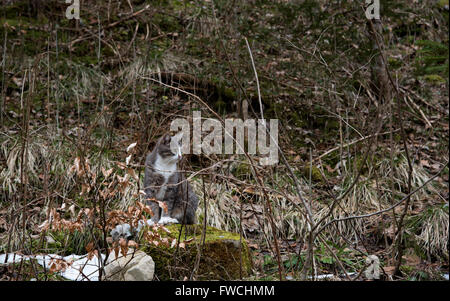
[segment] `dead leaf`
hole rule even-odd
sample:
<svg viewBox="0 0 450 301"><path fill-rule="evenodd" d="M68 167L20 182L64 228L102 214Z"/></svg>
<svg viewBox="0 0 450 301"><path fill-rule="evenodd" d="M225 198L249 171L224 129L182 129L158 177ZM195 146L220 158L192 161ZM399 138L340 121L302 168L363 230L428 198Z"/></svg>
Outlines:
<svg viewBox="0 0 450 301"><path fill-rule="evenodd" d="M87 244L85 248L86 248L86 250L88 253L92 251L94 248L94 244L95 243L91 242Z"/></svg>
<svg viewBox="0 0 450 301"><path fill-rule="evenodd" d="M138 244L134 241L133 240L129 240L128 243L128 247L137 249L138 248Z"/></svg>
<svg viewBox="0 0 450 301"><path fill-rule="evenodd" d="M170 230L163 226L161 226L161 229L167 233L169 234L172 232Z"/></svg>
<svg viewBox="0 0 450 301"><path fill-rule="evenodd" d="M139 179L134 169L130 168L127 168L127 172L134 180L139 181Z"/></svg>
<svg viewBox="0 0 450 301"><path fill-rule="evenodd" d="M248 187L244 189L243 192L246 193L252 194L255 195L262 196L262 193L259 191L254 191L256 190L252 187Z"/></svg>
<svg viewBox="0 0 450 301"><path fill-rule="evenodd" d="M420 165L424 167L430 168L430 165L428 161L426 160L420 160Z"/></svg>
<svg viewBox="0 0 450 301"><path fill-rule="evenodd" d="M191 239L184 240L183 243L188 244L194 241L194 238L189 238Z"/></svg>
<svg viewBox="0 0 450 301"><path fill-rule="evenodd" d="M132 154L130 154L126 159L126 165L129 165L130 162L132 157Z"/></svg>
<svg viewBox="0 0 450 301"><path fill-rule="evenodd" d="M159 207L163 209L166 214L168 212L168 208L166 203L161 201L157 201L159 205Z"/></svg>
<svg viewBox="0 0 450 301"><path fill-rule="evenodd" d="M81 185L82 187L80 188L82 188L80 193L80 197L82 195L86 195L84 194L89 193L90 189L91 189L89 185L85 183L82 183Z"/></svg>
<svg viewBox="0 0 450 301"><path fill-rule="evenodd" d="M125 239L121 238L119 241L120 249L122 253L123 256L126 256L128 252L128 248L127 243ZM121 241L122 239L122 243ZM123 242L124 240L124 244Z"/></svg>
<svg viewBox="0 0 450 301"><path fill-rule="evenodd" d="M395 270L395 266L390 266L386 267L383 267L384 272L389 275L393 275L393 274Z"/></svg>
<svg viewBox="0 0 450 301"><path fill-rule="evenodd" d="M252 248L253 249L259 249L259 246L255 243L248 243L248 247Z"/></svg>
<svg viewBox="0 0 450 301"><path fill-rule="evenodd" d="M385 231L383 231L386 236L392 239L394 238L395 234L395 229L394 224L391 224L389 228L385 229L383 230Z"/></svg>
<svg viewBox="0 0 450 301"><path fill-rule="evenodd" d="M50 266L50 270L49 268L50 273L54 273L58 271L58 266L54 261Z"/></svg>
<svg viewBox="0 0 450 301"><path fill-rule="evenodd" d="M137 142L135 142L131 144L127 147L126 151L128 152L134 148L137 144Z"/></svg>
<svg viewBox="0 0 450 301"><path fill-rule="evenodd" d="M147 205L146 204L143 208L143 211L151 216L154 216L154 214L150 207Z"/></svg>
<svg viewBox="0 0 450 301"><path fill-rule="evenodd" d="M102 166L101 170L105 180L110 176L113 171L113 168L111 168L107 170L105 170Z"/></svg>

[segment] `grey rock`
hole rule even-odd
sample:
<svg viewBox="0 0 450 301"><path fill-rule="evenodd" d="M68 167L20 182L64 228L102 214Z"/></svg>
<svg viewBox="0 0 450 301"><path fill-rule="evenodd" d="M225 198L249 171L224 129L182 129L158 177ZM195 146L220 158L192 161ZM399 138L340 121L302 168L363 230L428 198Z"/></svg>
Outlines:
<svg viewBox="0 0 450 301"><path fill-rule="evenodd" d="M143 251L134 251L131 249L127 255L128 256L123 256L120 252L118 257L116 258L114 252L111 253L107 261L105 268L105 279L111 281L149 281L153 280L154 274L155 265L153 259Z"/></svg>
<svg viewBox="0 0 450 301"><path fill-rule="evenodd" d="M56 243L54 239L52 239L54 238L50 236L46 236L46 239L47 243L51 244L55 244Z"/></svg>

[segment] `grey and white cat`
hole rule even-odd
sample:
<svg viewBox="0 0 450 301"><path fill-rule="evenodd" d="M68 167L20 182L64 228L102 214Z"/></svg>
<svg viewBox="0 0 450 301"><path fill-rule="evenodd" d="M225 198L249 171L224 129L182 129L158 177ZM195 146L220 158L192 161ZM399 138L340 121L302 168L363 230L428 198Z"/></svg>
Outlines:
<svg viewBox="0 0 450 301"><path fill-rule="evenodd" d="M145 164L144 189L147 202L154 214L147 224L152 225L155 223L164 224L171 223L196 224L196 218L195 213L198 206L198 198L191 186L187 181L183 174L178 171L178 163L182 157L180 140L182 135L171 136L165 133L158 141L152 152L148 154ZM128 224L119 225L110 233L115 241L120 237L128 237L132 236L132 232L139 232L144 223L140 221L137 229L133 230ZM153 198L166 204L168 210L166 212L161 208L157 202L151 201Z"/></svg>
<svg viewBox="0 0 450 301"><path fill-rule="evenodd" d="M165 212L157 203L150 201L148 203L154 214L151 220L156 223L178 222L184 224L192 224L196 223L195 211L198 205L198 199L190 184L187 181L183 174L178 171L177 164L182 158L180 139L182 135L171 136L167 134L159 139L153 151L147 156L145 166L144 189L147 199L155 198L160 201L163 201L167 206L169 212Z"/></svg>

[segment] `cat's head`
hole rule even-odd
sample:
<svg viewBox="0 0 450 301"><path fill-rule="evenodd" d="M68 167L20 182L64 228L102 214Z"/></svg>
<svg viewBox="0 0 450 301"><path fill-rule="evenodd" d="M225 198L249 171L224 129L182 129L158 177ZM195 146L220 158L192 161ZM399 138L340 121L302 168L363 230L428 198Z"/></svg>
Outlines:
<svg viewBox="0 0 450 301"><path fill-rule="evenodd" d="M165 161L169 163L175 163L181 160L182 156L181 147L181 135L179 134L172 136L169 134L164 134L159 140L156 146L157 152L160 157Z"/></svg>

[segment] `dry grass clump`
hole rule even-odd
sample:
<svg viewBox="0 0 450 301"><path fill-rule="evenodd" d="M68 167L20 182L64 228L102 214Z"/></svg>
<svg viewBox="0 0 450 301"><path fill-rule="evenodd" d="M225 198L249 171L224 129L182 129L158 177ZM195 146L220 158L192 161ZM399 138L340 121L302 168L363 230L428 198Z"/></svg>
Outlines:
<svg viewBox="0 0 450 301"><path fill-rule="evenodd" d="M422 253L427 255L427 259L431 259L431 256L444 259L448 261L449 255L448 251L449 235L449 210L448 203L431 206L421 212L417 215L410 217L408 221L408 232L409 234L421 249Z"/></svg>
<svg viewBox="0 0 450 301"><path fill-rule="evenodd" d="M240 231L241 202L243 202L242 209L242 224L245 237L250 233L266 234L270 239L273 235L268 219L264 212L262 194L259 190L244 189L233 182L206 182L207 212L207 221L209 225L228 231ZM314 200L314 196L310 196L316 222L327 216L323 221L323 225L335 219L351 216L367 214L388 208L406 194L392 197L390 191L391 185L404 190L408 175L408 166L405 156L400 156L393 168L396 172L394 177L378 178L378 184L375 180L375 169L363 176L346 197L340 201L329 216L329 207L333 200L329 195L321 200ZM293 186L285 184L290 182L288 177L278 176L278 185L267 192L273 207L273 214L278 236L284 239L296 239L300 237L306 237L308 233L308 225L293 191L286 191L285 187ZM448 256L447 246L449 241L443 237L448 237L448 210L432 210L433 214L427 216L427 221L422 221L417 239L423 251ZM337 243L342 242L341 237L345 237L347 242L352 242L356 244L376 228L380 222L380 216L376 215L368 219L358 219L335 223L333 227L327 228L324 233L326 239ZM412 177L412 189L419 187L432 175L421 166L414 163ZM429 185L412 196L412 206L421 200L433 198L439 189L436 185ZM204 198L202 182L196 178L192 183L200 199L200 207L197 213L200 221L204 218ZM341 184L335 185L333 189L337 197L346 190L354 180L354 174L348 173ZM383 158L376 166L377 174L389 174L391 169L389 158ZM299 178L304 191L309 191L308 179ZM385 229L391 228L394 220L390 219L383 225ZM399 214L403 207L398 207L395 213ZM388 235L388 230L384 230L383 235ZM239 199L234 199L232 195L236 195Z"/></svg>

